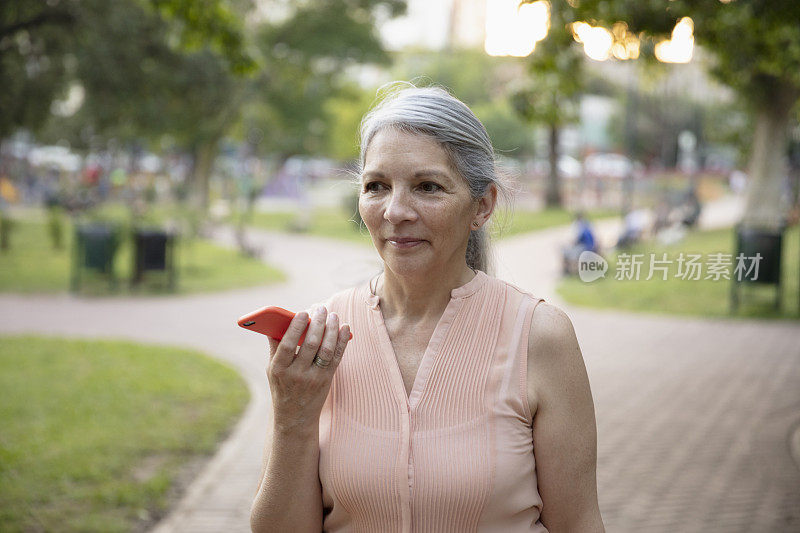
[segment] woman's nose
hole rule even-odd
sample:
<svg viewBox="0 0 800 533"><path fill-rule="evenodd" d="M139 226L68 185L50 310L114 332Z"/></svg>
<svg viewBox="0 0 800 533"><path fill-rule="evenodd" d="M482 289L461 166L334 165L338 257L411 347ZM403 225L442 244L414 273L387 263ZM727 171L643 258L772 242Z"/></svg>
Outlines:
<svg viewBox="0 0 800 533"><path fill-rule="evenodd" d="M405 192L394 189L388 201L384 214L384 218L391 223L396 224L405 220L414 220L416 217L416 212L412 204L412 201Z"/></svg>

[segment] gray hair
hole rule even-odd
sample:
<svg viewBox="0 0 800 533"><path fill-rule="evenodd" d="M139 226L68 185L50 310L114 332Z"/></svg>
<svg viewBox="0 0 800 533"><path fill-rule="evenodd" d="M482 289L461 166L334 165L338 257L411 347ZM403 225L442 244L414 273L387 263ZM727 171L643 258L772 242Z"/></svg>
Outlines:
<svg viewBox="0 0 800 533"><path fill-rule="evenodd" d="M465 180L473 200L477 200L485 194L490 184L494 183L498 191L498 200L511 207L517 190L510 181L510 176L500 171L491 141L484 126L467 105L440 86L418 87L410 82L391 82L377 91L385 93L362 119L360 129L360 155L353 181L360 186L367 149L375 134L388 127L407 133L426 135L438 142L449 156L452 169ZM480 229L471 231L466 250L466 263L472 268L493 274L495 262L489 234L495 232L494 215Z"/></svg>

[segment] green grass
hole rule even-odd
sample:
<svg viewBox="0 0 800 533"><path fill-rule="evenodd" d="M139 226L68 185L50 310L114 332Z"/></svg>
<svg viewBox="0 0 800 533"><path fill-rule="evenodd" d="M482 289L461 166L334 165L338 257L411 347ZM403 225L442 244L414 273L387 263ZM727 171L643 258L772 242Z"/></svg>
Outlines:
<svg viewBox="0 0 800 533"><path fill-rule="evenodd" d="M11 245L9 250L0 250L0 291L33 292L50 292L67 290L69 278L69 240L65 239L66 245L60 250L52 250L45 223L41 221L35 222L27 220L15 219L11 235Z"/></svg>
<svg viewBox="0 0 800 533"><path fill-rule="evenodd" d="M30 336L2 337L0 344L0 531L139 531L165 514L179 473L200 458L212 454L245 407L249 397L246 385L233 369L198 352L162 346L146 346L127 342L71 340Z"/></svg>
<svg viewBox="0 0 800 533"><path fill-rule="evenodd" d="M548 208L539 211L515 210L511 224L504 228L501 238L563 225L571 224L574 220L574 215L571 211L561 208L556 209L552 208ZM597 210L586 210L586 217L591 221L595 221L607 218L619 217L619 210L605 209L599 209ZM500 220L504 220L505 213L500 212Z"/></svg>
<svg viewBox="0 0 800 533"><path fill-rule="evenodd" d="M349 213L346 209L325 207L314 209L309 219L309 224L305 234L323 237L340 239L371 246L371 239L366 226L362 225L360 231L358 226L354 221L353 213ZM277 231L291 232L298 220L298 214L294 211L275 211L273 212L254 212L248 225L252 227Z"/></svg>
<svg viewBox="0 0 800 533"><path fill-rule="evenodd" d="M181 264L178 281L179 293L192 293L218 291L242 287L270 284L284 281L288 278L283 272L256 259L244 256L237 251L220 247L206 240L197 239L185 242L178 252Z"/></svg>
<svg viewBox="0 0 800 533"><path fill-rule="evenodd" d="M18 217L14 223L11 250L0 253L0 292L34 293L39 292L56 292L68 290L70 282L70 268L73 232L69 223L65 224L64 245L61 250L54 250L50 243L45 222L41 217ZM278 282L287 279L282 272L256 259L246 257L235 250L220 247L209 241L201 239L181 239L176 246L177 294L215 291ZM87 272L83 275L82 292L90 294L107 294L111 292L130 294L128 283L132 268L132 247L129 238L123 238L115 260L115 272L119 280L117 289L112 291L105 277L93 272ZM160 272L146 272L143 285L135 291L147 294L164 292L166 285L166 276Z"/></svg>
<svg viewBox="0 0 800 533"><path fill-rule="evenodd" d="M372 242L366 226L362 224L360 228L354 221L353 214L342 208L317 208L312 213L306 234L346 240L371 246ZM501 225L500 239L519 234L571 223L575 216L567 209L545 209L540 211L516 210L509 224L506 211L497 211L494 215ZM298 216L293 212L285 211L255 213L249 224L253 227L278 231L291 231ZM586 212L591 221L609 217L619 216L619 210L604 209Z"/></svg>
<svg viewBox="0 0 800 533"><path fill-rule="evenodd" d="M640 244L626 253L645 253L639 280L616 280L618 251L606 255L609 267L605 277L592 282L583 282L576 278L564 278L556 290L567 302L588 307L658 313L712 317L729 317L731 280L684 280L676 277L679 252L701 254L702 278L707 277L708 254L720 252L731 255L732 266L735 266L734 233L733 228L691 233L683 242L668 246ZM773 307L775 286L748 284L740 287L740 307L735 316L753 318L798 318L798 300L800 293L800 227L794 226L784 234L782 272L782 310L778 313ZM658 261L666 251L669 260L668 279L663 281L660 274L654 274L653 279L646 281L651 251ZM729 272L733 278L732 267Z"/></svg>

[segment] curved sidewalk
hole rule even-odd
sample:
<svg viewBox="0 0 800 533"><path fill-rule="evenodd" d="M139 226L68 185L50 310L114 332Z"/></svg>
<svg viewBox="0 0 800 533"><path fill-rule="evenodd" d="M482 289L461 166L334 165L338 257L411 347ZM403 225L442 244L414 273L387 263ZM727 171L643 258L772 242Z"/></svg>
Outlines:
<svg viewBox="0 0 800 533"><path fill-rule="evenodd" d="M263 253L263 259L283 270L289 278L287 283L203 295L123 298L81 298L70 295L0 295L0 333L28 333L82 337L117 338L146 342L171 344L196 348L233 365L245 379L251 392L251 399L244 414L220 449L191 484L175 509L156 527L156 531L216 532L249 531L249 508L256 488L269 409L265 370L268 346L264 337L244 331L236 325L237 318L249 311L267 305L277 305L291 309L303 309L335 292L373 274L379 266L377 254L368 247L305 236L291 236L279 233L259 232L252 235ZM219 241L233 243L233 235L225 230L214 235Z"/></svg>
<svg viewBox="0 0 800 533"><path fill-rule="evenodd" d="M800 422L800 322L708 319L614 311L601 311L569 306L554 292L560 273L560 245L569 240L569 229L562 226L502 242L498 274L565 309L572 320L584 356L594 397L598 431L598 492L603 518L608 532L747 532L800 531L800 466L791 457L800 445L796 430ZM743 206L740 198L726 198L705 208L699 224L704 228L727 227L737 220ZM610 246L621 227L619 220L595 224L603 243Z"/></svg>
<svg viewBox="0 0 800 533"><path fill-rule="evenodd" d="M566 239L568 228L555 228L503 241L498 252L498 275L563 308L571 317L580 342L592 386L598 424L598 480L601 509L608 531L800 531L800 472L793 462L790 450L791 432L800 421L800 327L797 323L684 318L581 309L565 305L553 291L559 275L559 247ZM303 236L254 231L253 236L268 261L284 269L290 277L289 283L207 295L121 299L81 299L70 296L0 296L0 331L122 338L197 347L234 365L247 380L253 399L232 434L190 487L181 501L155 531L249 531L248 515L257 480L269 410L264 371L266 342L237 328L234 320L246 311L269 304L300 310L336 291L368 278L380 265L376 251L356 245ZM707 226L724 225L729 215L719 215L728 207L706 210ZM599 224L602 235L616 235L616 221ZM220 230L218 240L231 243L231 234ZM51 317L44 326L35 319L45 315Z"/></svg>

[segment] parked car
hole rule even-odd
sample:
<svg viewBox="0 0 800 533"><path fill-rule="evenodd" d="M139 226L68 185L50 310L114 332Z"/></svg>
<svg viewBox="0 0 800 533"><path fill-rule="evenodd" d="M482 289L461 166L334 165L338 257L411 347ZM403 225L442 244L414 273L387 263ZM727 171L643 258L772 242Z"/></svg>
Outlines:
<svg viewBox="0 0 800 533"><path fill-rule="evenodd" d="M40 146L30 150L28 157L30 164L36 167L54 167L67 172L76 172L81 168L82 162L82 156L72 153L68 148L61 146Z"/></svg>
<svg viewBox="0 0 800 533"><path fill-rule="evenodd" d="M612 153L595 153L587 156L584 160L583 167L587 177L599 177L619 179L623 179L633 172L635 167L632 161L624 155Z"/></svg>
<svg viewBox="0 0 800 533"><path fill-rule="evenodd" d="M561 155L558 160L557 167L560 176L567 179L576 179L581 177L583 170L583 166L580 161L573 157L568 155ZM550 165L549 160L543 158L539 158L532 161L529 167L537 176L548 176L550 169Z"/></svg>

